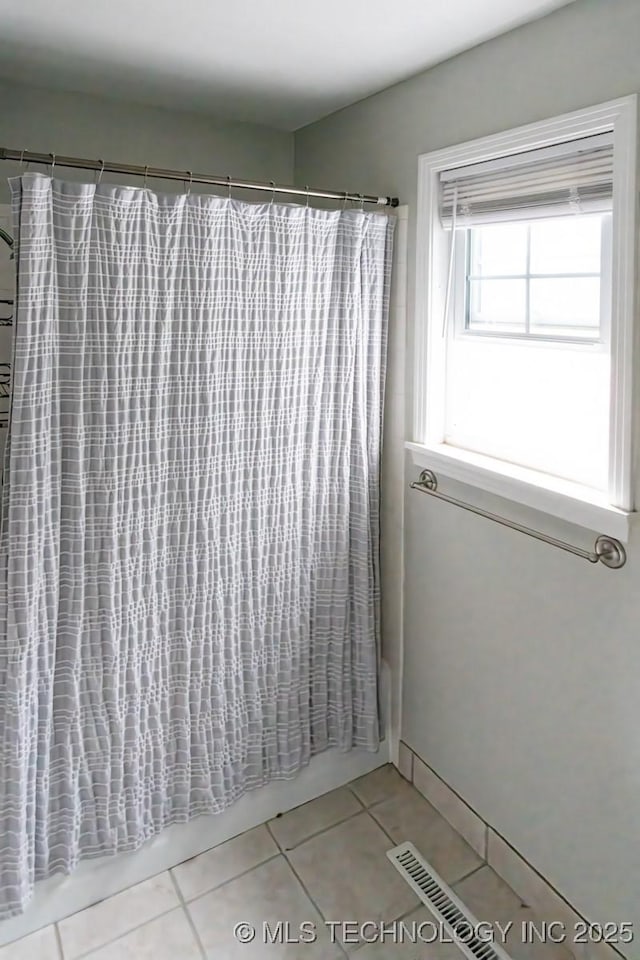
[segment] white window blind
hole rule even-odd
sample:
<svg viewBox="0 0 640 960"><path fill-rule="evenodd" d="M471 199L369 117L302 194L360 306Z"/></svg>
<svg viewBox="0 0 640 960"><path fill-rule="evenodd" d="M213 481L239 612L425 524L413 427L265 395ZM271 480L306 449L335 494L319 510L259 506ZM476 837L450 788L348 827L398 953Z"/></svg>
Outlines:
<svg viewBox="0 0 640 960"><path fill-rule="evenodd" d="M613 181L613 133L603 133L580 139L447 170L440 172L440 215L443 226L448 229L513 220L525 220L574 213L605 211L611 208Z"/></svg>

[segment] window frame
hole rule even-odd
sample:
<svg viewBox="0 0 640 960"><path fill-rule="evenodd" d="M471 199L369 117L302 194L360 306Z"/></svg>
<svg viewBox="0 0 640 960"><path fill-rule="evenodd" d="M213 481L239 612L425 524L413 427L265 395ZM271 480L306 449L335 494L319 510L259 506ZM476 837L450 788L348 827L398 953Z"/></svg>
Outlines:
<svg viewBox="0 0 640 960"><path fill-rule="evenodd" d="M638 96L634 95L419 156L416 259L414 404L412 439L407 445L417 466L430 467L444 475L592 530L602 528L626 541L634 508L632 460L634 431L632 403L633 399L637 129ZM614 154L611 247L611 315L609 325L611 365L611 406L608 492L605 496L590 488L478 454L472 454L445 443L446 350L447 338L443 336L443 320L447 295L451 231L444 231L439 218L439 172L453 167L481 162L613 130ZM593 343L585 342L585 349L593 348Z"/></svg>

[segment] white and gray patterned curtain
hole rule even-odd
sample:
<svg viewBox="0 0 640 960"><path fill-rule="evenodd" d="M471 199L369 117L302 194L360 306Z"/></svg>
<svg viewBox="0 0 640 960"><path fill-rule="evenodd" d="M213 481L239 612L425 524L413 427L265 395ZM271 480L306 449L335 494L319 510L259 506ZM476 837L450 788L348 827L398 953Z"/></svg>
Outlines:
<svg viewBox="0 0 640 960"><path fill-rule="evenodd" d="M329 747L377 749L378 741L378 481L392 220L380 214L244 202L207 196L168 196L134 188L68 183L33 174L12 181L18 276L11 424L3 491L0 677L0 917L22 911L37 879L72 869L80 859L132 850L170 824L221 811L249 789L296 773L313 755Z"/></svg>

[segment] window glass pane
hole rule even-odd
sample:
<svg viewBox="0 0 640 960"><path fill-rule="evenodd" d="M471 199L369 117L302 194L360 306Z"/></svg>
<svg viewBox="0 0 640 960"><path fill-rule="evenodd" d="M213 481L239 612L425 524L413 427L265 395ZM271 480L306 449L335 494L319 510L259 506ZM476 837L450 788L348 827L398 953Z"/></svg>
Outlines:
<svg viewBox="0 0 640 960"><path fill-rule="evenodd" d="M567 335L572 336L581 335L593 338L599 334L600 314L600 278L555 278L553 279L531 279L530 284L530 333L535 334L551 333L557 336Z"/></svg>
<svg viewBox="0 0 640 960"><path fill-rule="evenodd" d="M600 273L601 265L601 237L602 215L576 215L531 223L531 240L530 269L532 274Z"/></svg>
<svg viewBox="0 0 640 960"><path fill-rule="evenodd" d="M526 282L520 279L508 279L504 280L470 280L468 285L469 297L468 329L485 330L496 327L500 332L524 332L526 312Z"/></svg>
<svg viewBox="0 0 640 960"><path fill-rule="evenodd" d="M527 225L519 223L507 223L474 228L469 231L471 248L470 276L523 275L526 271Z"/></svg>

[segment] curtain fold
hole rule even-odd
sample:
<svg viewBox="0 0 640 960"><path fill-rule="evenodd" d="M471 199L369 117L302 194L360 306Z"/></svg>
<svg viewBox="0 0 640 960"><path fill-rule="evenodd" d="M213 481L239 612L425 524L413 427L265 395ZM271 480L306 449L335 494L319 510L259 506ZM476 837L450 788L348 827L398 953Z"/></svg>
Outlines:
<svg viewBox="0 0 640 960"><path fill-rule="evenodd" d="M29 174L11 181L18 266L11 421L2 495L0 698L0 917L22 911L36 881L57 871L70 872L81 859L134 849L170 824L221 811L249 789L296 773L314 754L329 748L378 748L378 478L393 218L378 214L237 201L201 195L171 196L135 188L69 183Z"/></svg>

